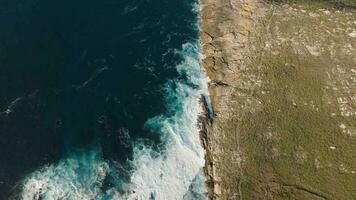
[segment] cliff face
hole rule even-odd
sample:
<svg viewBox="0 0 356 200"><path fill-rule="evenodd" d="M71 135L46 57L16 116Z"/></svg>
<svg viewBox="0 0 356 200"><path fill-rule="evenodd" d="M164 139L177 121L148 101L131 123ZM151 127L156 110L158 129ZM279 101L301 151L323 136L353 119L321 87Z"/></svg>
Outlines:
<svg viewBox="0 0 356 200"><path fill-rule="evenodd" d="M247 83L240 78L240 71L245 70L245 58L248 54L248 45L251 34L254 30L256 19L263 16L265 12L265 8L258 1L252 0L246 1L242 0L238 1L230 0L202 0L203 12L202 16L203 20L201 36L204 56L203 64L211 81L209 88L210 96L215 117L211 120L205 120L205 125L202 130L203 130L204 145L207 151L207 159L205 171L208 179L207 183L211 199L220 197L222 195L221 184L223 178L227 184L226 172L229 171L233 174L238 175L241 164L238 140L238 136L232 134L237 134L236 130L232 132L229 136L224 135L227 130L224 126L226 121L231 115L235 114L232 109L232 97L236 95L244 96L244 93L236 93L236 87L241 89L253 87L253 83ZM235 181L231 181L231 187L239 183ZM231 135L235 138L231 140ZM234 191L226 191L232 193ZM231 194L235 196L238 194Z"/></svg>
<svg viewBox="0 0 356 200"><path fill-rule="evenodd" d="M355 187L356 179L356 148L356 79L356 2L348 0L333 0L329 1L309 0L284 1L280 0L202 0L203 12L203 20L201 36L205 58L203 64L211 80L209 88L214 114L213 119L202 118L202 139L207 152L205 169L210 198L217 199L356 199Z"/></svg>

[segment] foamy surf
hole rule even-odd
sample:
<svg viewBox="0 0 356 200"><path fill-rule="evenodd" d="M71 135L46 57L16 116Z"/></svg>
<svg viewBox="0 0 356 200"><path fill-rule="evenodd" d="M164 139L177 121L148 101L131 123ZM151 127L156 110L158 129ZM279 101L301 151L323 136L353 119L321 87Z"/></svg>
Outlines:
<svg viewBox="0 0 356 200"><path fill-rule="evenodd" d="M159 128L160 132L165 140L167 146L164 154L155 158L150 149L135 149L135 158L132 164L135 169L131 177L131 183L130 185L131 193L123 195L115 196L119 199L182 199L187 193L195 178L199 175L204 164L204 158L205 152L200 143L199 131L197 127L198 117L201 112L201 108L199 102L201 95L207 93L207 79L201 70L200 66L201 56L199 52L199 42L185 44L179 53L185 58L184 62L177 66L178 72L182 75L186 75L187 81L180 81L176 80L167 84L167 90L169 95L175 95L168 98L177 100L170 102L171 109L175 109L175 115L170 117L164 116L158 116L148 121L148 126L156 130ZM201 194L205 192L203 181L200 181L200 185L194 187L200 187Z"/></svg>
<svg viewBox="0 0 356 200"><path fill-rule="evenodd" d="M61 161L56 165L48 166L31 174L25 181L20 199L27 200L37 200L41 199L45 200L64 199L82 200L97 199L102 197L101 187L109 169L108 164L103 161L97 151L91 151L83 153L79 153Z"/></svg>
<svg viewBox="0 0 356 200"><path fill-rule="evenodd" d="M205 179L202 170L205 162L204 158L205 152L201 145L198 124L198 118L201 113L200 99L202 95L208 97L207 78L201 66L202 59L200 42L198 39L183 45L176 53L182 57L183 61L176 68L181 77L167 82L165 86L166 96L166 102L169 114L157 116L147 121L146 126L159 134L165 146L164 152L158 152L140 143L135 145L133 159L129 162L133 169L130 173L130 180L124 187L124 192L121 187L119 191L115 186L106 191L102 189L104 184L105 177L115 170L109 163L102 159L100 150L94 150L73 155L57 163L43 168L31 174L24 180L22 193L20 197L24 200L35 200L71 199L75 200L104 199L124 199L131 200L135 199L178 200L206 199ZM193 11L200 11L197 4Z"/></svg>
<svg viewBox="0 0 356 200"><path fill-rule="evenodd" d="M110 170L109 165L101 159L99 152L88 152L73 156L63 160L56 165L51 165L33 173L25 180L23 190L21 197L25 200L42 199L101 199L105 198L114 199L182 199L187 194L195 178L199 175L204 164L204 156L205 152L200 143L199 132L197 125L198 116L201 114L201 108L198 102L202 95L207 95L207 79L201 69L201 58L199 42L198 40L193 43L188 43L183 45L182 50L177 53L184 57L184 61L176 67L179 73L187 78L183 80L175 80L171 81L166 84L167 100L175 100L168 103L169 109L175 114L171 116L158 116L147 121L147 126L159 132L163 141L165 142L166 148L162 155L149 148L139 145L134 148L134 158L131 162L133 169L127 191L123 194L112 190L108 191L102 191L103 180ZM204 181L200 181L200 185L196 186L203 196L205 191L204 186Z"/></svg>

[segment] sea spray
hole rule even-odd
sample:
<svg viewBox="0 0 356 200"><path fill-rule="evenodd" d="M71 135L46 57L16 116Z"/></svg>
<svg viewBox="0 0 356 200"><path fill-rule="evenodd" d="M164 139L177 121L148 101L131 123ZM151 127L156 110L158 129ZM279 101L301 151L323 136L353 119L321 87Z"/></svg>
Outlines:
<svg viewBox="0 0 356 200"><path fill-rule="evenodd" d="M200 46L199 39L193 42L184 44L181 51L176 52L184 57L184 61L177 66L178 73L183 76L183 80L176 79L171 81L166 84L167 98L172 102L167 102L170 108L169 109L175 110L175 114L172 116L161 115L151 119L147 122L147 126L159 131L166 145L164 153L157 157L152 154L153 150L149 149L135 148L134 159L132 163L134 170L131 177L130 193L123 196L118 195L117 198L130 199L147 199L151 198L158 199L180 199L187 193L195 178L199 175L204 164L204 156L205 152L200 143L199 131L197 127L198 117L201 112L201 107L199 104L200 95L207 95L207 79L201 68L201 61ZM199 181L200 191L205 191L203 181Z"/></svg>
<svg viewBox="0 0 356 200"><path fill-rule="evenodd" d="M116 192L114 188L105 192L101 190L105 177L109 174L110 168L109 164L102 160L98 151L89 152L78 154L63 160L59 164L46 167L34 173L28 178L25 181L22 197L23 200L38 199L58 199L62 198L79 199L99 199L109 195L111 199L147 199L151 198L160 199L177 199L182 198L187 193L195 178L199 175L204 164L204 151L200 143L199 132L197 127L198 117L201 112L201 108L199 104L200 95L207 95L207 79L201 68L201 62L200 45L198 40L193 42L184 44L181 51L177 51L185 60L176 67L181 76L180 79L171 80L165 85L167 93L167 97L169 110L174 111L174 115L170 116L161 115L148 120L146 126L160 133L166 149L160 155L154 150L143 145L137 145L134 149L134 155L131 163L133 169L127 191L123 194ZM200 191L204 191L204 185L200 183Z"/></svg>
<svg viewBox="0 0 356 200"><path fill-rule="evenodd" d="M108 164L101 159L101 155L98 154L98 151L94 150L95 151L90 151L74 154L67 158L62 160L56 165L51 165L43 168L35 172L25 180L23 190L21 195L21 199L26 200L37 200L41 199L45 200L60 199L71 199L75 200L96 199L102 197L101 187L103 186L103 181L108 173L109 168Z"/></svg>
<svg viewBox="0 0 356 200"><path fill-rule="evenodd" d="M201 107L199 101L202 95L208 100L207 78L201 65L202 58L200 40L196 38L190 40L179 49L175 50L175 54L181 57L182 62L175 66L179 76L168 81L164 86L167 113L151 118L146 122L145 127L160 136L164 148L158 150L136 141L134 146L132 159L128 162L131 167L129 181L123 182L124 178L116 176L116 183L109 188L105 188L105 179L113 174L118 167L115 163L103 159L100 147L71 155L67 158L36 171L24 179L21 197L25 200L41 199L45 200L58 199L148 199L167 200L182 199L186 200L195 199L205 199L204 177L202 171L204 164L204 156L205 152L201 145L198 127L198 117L201 113ZM196 20L192 25L195 30L199 30L199 25ZM199 5L195 4L193 12L199 14Z"/></svg>

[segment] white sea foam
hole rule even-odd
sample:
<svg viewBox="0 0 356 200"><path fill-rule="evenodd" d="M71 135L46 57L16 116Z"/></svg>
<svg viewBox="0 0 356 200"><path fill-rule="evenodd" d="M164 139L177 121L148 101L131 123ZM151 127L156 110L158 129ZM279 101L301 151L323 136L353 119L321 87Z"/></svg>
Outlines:
<svg viewBox="0 0 356 200"><path fill-rule="evenodd" d="M105 177L108 171L108 167L107 163L103 162L100 155L99 156L96 150L83 153L79 153L61 161L56 165L52 165L35 172L25 180L23 190L21 196L22 200L34 200L41 199L46 200L65 199L82 200L97 199L102 197L101 188Z"/></svg>
<svg viewBox="0 0 356 200"><path fill-rule="evenodd" d="M160 154L153 150L140 144L134 148L134 158L131 162L133 169L127 191L123 193L116 192L114 188L104 194L101 189L105 178L112 170L96 151L79 154L63 160L57 164L46 167L33 173L24 180L24 185L21 197L25 200L41 199L45 200L60 199L86 200L93 199L140 199L170 200L181 199L188 200L197 198L192 193L199 193L200 197L204 199L205 188L202 170L205 152L200 143L199 132L197 125L201 107L198 102L202 95L208 99L207 78L201 67L200 41L198 40L183 45L181 50L177 51L184 59L177 67L178 73L187 79L171 80L166 85L166 97L170 115L163 115L155 117L147 121L147 126L160 133L162 139L166 145L164 152Z"/></svg>
<svg viewBox="0 0 356 200"><path fill-rule="evenodd" d="M199 131L197 127L197 122L201 109L199 102L201 95L207 93L207 79L201 70L200 66L201 56L199 52L199 41L195 43L188 43L184 45L180 54L185 58L184 62L177 66L178 73L187 75L188 81L177 81L173 83L167 83L167 90L169 95L174 95L175 102L171 102L172 108L176 109L175 115L170 117L164 116L159 116L147 121L148 125L156 130L158 126L163 137L166 141L167 148L163 156L152 156L152 150L135 148L133 165L135 169L131 177L130 193L123 195L117 195L117 199L161 199L166 200L183 199L194 179L201 171L204 164L204 150L200 144ZM204 184L200 186L203 191ZM170 86L175 84L175 88Z"/></svg>
<svg viewBox="0 0 356 200"><path fill-rule="evenodd" d="M189 189L195 177L199 175L204 164L204 150L200 144L199 131L197 127L197 120L201 110L199 103L200 95L207 95L207 79L202 71L200 67L201 56L199 52L199 40L194 43L190 43L184 44L181 51L177 52L183 56L184 60L177 68L179 73L186 76L188 80L177 80L171 81L166 84L167 94L167 100L176 99L172 102L167 102L174 115L170 116L158 116L147 121L147 126L159 131L163 139L166 143L166 149L162 155L159 155L154 151L141 145L136 146L134 150L134 158L131 164L134 169L131 176L131 181L129 185L129 191L124 194L115 193L110 195L112 199L150 199L150 198L167 200L182 199ZM105 177L110 169L107 163L101 160L101 158L95 151L76 155L61 161L56 165L52 165L33 173L30 177L25 180L22 196L22 200L39 199L40 195L43 199L99 199L108 194L102 194L101 188ZM199 190L204 190L204 185L202 180L201 185Z"/></svg>

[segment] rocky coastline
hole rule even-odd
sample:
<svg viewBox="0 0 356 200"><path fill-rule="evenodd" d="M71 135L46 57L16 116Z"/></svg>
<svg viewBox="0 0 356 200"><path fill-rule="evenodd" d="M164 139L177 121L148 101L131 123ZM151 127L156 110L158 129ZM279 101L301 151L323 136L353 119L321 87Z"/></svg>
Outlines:
<svg viewBox="0 0 356 200"><path fill-rule="evenodd" d="M356 32L355 28L356 4L351 0L333 0L329 1L307 0L201 0L202 11L201 16L202 20L200 36L204 58L202 63L210 80L209 87L210 100L212 105L213 115L209 114L207 103L202 97L201 103L204 112L199 121L202 144L206 151L205 173L209 199L350 199L355 197L354 187L356 170L356 160L353 156L356 131L355 97L356 75L355 60ZM326 179L331 175L335 176L333 180Z"/></svg>
<svg viewBox="0 0 356 200"><path fill-rule="evenodd" d="M253 30L255 19L263 14L262 4L255 0L241 0L237 1L227 0L201 0L202 12L202 30L200 34L204 56L203 65L211 81L209 85L209 90L214 116L210 118L207 110L206 101L202 103L205 115L200 118L201 126L201 134L203 146L206 150L206 159L205 172L207 180L206 183L208 189L209 199L217 199L221 193L221 189L219 183L221 179L216 169L216 163L223 148L220 143L223 138L219 135L220 121L229 117L229 106L230 98L235 87L239 87L243 83L238 80L238 71L242 69L243 63L243 59L249 40L250 34Z"/></svg>

